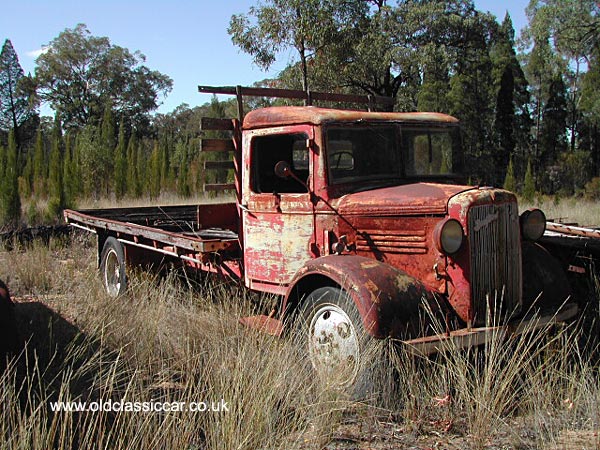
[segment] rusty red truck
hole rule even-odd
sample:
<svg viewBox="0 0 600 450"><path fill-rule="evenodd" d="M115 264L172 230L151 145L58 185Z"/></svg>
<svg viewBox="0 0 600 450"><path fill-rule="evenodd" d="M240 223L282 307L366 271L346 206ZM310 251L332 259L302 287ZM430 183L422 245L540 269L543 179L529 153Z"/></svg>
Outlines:
<svg viewBox="0 0 600 450"><path fill-rule="evenodd" d="M200 87L206 92L238 94L239 119L203 119L203 128L230 132L231 140L204 139L201 151L231 152L232 158L211 166L233 166L236 180L232 185L207 186L207 189L236 189L235 201L202 205L65 211L67 223L97 234L99 266L107 293L120 296L126 288L128 266L173 261L193 269L232 278L251 290L280 295L279 307L270 314L241 319L246 324L278 336L301 322L312 362L327 364L342 360L351 366L361 361L361 332L375 338L394 337L428 354L444 339L454 339L467 346L484 342L491 316L500 318L499 327L526 323L533 309L538 313L538 323L572 318L578 307L568 299L571 293L563 265L538 243L544 234L547 219L539 209L519 213L515 194L501 189L464 184L459 121L445 114L358 111L305 106L268 107L243 114L241 95L293 96L295 91ZM445 333L426 327L427 310L444 321ZM329 97L324 100L355 101L357 96Z"/></svg>

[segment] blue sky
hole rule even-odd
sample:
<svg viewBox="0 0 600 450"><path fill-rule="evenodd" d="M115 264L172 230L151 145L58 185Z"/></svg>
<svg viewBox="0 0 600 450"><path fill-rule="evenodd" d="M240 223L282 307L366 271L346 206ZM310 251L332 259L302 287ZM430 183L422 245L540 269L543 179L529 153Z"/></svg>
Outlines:
<svg viewBox="0 0 600 450"><path fill-rule="evenodd" d="M198 84L213 85L246 85L276 74L295 56L291 50L266 73L254 66L249 57L233 45L226 31L232 14L247 12L250 6L256 4L257 0L192 1L118 0L91 1L85 0L21 0L4 3L0 17L0 38L2 43L7 38L11 40L26 73L34 71L37 52L66 28L73 28L79 23L85 23L93 36L108 36L113 44L127 48L132 52L138 50L146 56L146 65L171 77L174 82L173 90L164 101L158 112L169 112L182 103L194 106L210 101L209 96L198 94L196 88ZM501 21L508 10L517 31L526 24L525 9L529 0L474 0L478 9L492 12Z"/></svg>

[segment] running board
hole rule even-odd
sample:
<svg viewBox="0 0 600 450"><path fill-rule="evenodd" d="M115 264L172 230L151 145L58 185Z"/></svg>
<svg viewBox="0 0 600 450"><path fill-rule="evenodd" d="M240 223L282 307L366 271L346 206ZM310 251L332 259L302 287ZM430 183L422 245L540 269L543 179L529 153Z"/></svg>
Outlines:
<svg viewBox="0 0 600 450"><path fill-rule="evenodd" d="M248 327L270 335L278 337L282 335L283 329L283 324L280 320L264 315L259 315L255 316L244 317L239 320L241 324Z"/></svg>

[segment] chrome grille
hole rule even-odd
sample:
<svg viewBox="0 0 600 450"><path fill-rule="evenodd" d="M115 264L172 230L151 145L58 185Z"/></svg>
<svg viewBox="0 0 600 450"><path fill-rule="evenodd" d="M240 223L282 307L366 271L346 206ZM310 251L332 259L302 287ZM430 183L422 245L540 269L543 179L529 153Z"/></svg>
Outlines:
<svg viewBox="0 0 600 450"><path fill-rule="evenodd" d="M475 315L474 321L476 325L485 325L487 319L495 320L508 314L515 314L521 306L522 288L522 279L519 220L516 202L475 206L469 210L468 221L471 258L471 297ZM503 311L495 311L501 305Z"/></svg>

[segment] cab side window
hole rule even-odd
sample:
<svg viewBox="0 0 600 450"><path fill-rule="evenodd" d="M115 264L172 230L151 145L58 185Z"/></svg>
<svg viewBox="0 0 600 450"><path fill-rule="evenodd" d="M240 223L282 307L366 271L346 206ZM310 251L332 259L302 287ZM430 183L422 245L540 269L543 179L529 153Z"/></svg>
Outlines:
<svg viewBox="0 0 600 450"><path fill-rule="evenodd" d="M309 152L307 144L308 136L302 133L296 134L286 134L255 137L252 141L252 149L251 172L252 176L251 185L252 191L256 193L307 193L306 188L296 180L290 177L285 179L279 178L274 171L275 165L280 161L285 161L289 163L293 172L300 180L307 181L309 174Z"/></svg>

